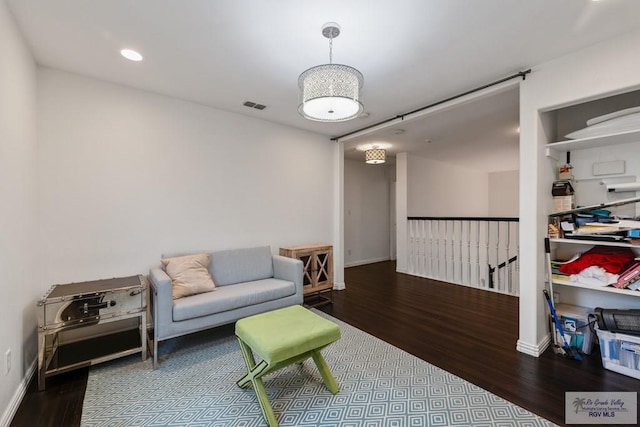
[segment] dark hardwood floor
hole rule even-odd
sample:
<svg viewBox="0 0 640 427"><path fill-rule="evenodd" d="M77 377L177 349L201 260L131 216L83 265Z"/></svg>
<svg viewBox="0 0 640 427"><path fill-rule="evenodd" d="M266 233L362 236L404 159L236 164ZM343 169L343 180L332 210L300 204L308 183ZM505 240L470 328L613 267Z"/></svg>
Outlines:
<svg viewBox="0 0 640 427"><path fill-rule="evenodd" d="M569 360L555 355L550 349L538 359L515 351L518 334L518 298L396 273L394 262L383 262L345 269L346 290L333 293L334 303L320 308L331 315L386 341L408 352L560 425L564 425L565 391L638 391L640 387L638 380L603 369L597 347L592 355L581 361ZM48 379L46 391L38 393L34 378L10 426L79 426L88 368Z"/></svg>

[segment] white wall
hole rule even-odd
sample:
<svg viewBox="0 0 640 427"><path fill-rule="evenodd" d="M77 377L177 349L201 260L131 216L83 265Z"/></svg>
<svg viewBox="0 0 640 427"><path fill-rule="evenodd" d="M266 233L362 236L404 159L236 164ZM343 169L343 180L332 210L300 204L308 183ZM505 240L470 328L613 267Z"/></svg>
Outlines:
<svg viewBox="0 0 640 427"><path fill-rule="evenodd" d="M326 137L178 100L45 68L37 68L3 1L0 1L0 124L0 196L3 201L0 220L4 225L0 248L1 286L5 294L0 307L0 392L1 426L9 422L19 403L36 356L36 302L52 284L144 273L166 252L207 250L269 244L275 254L280 246L319 242L334 244L336 175L335 170L336 147ZM4 377L4 352L12 349L12 371Z"/></svg>
<svg viewBox="0 0 640 427"><path fill-rule="evenodd" d="M399 153L396 158L396 199L395 203L397 228L397 272L408 272L407 244L408 240L408 224L407 217L422 216L455 216L484 217L488 216L489 204L489 181L488 174L471 170L447 163L424 158L406 153Z"/></svg>
<svg viewBox="0 0 640 427"><path fill-rule="evenodd" d="M396 158L395 193L396 240L396 255L397 257L396 270L405 274L408 270L408 222L407 218L408 200L408 163L409 165L408 152L396 154Z"/></svg>
<svg viewBox="0 0 640 427"><path fill-rule="evenodd" d="M640 43L640 31L636 31L533 68L533 72L521 83L520 102L520 123L521 133L520 156L520 284L521 288L518 350L535 356L543 351L548 342L545 320L545 308L542 294L545 278L544 252L543 239L546 234L547 214L551 209L550 187L554 176L554 171L550 161L545 157L543 144L548 142L539 112L600 97L617 92L623 92L640 87L640 76L637 71L640 67L640 57L636 54Z"/></svg>
<svg viewBox="0 0 640 427"><path fill-rule="evenodd" d="M37 278L39 267L36 255L36 221L37 211L35 122L36 100L36 66L8 10L4 0L0 4L0 201L0 222L2 229L0 243L0 324L0 425L7 425L16 410L26 386L23 380L36 355L35 329L36 325L36 301L41 294ZM11 348L11 371L5 376L5 352Z"/></svg>
<svg viewBox="0 0 640 427"><path fill-rule="evenodd" d="M345 266L352 266L381 261L390 259L390 190L390 171L388 165L369 165L361 161L345 160L344 175L344 210Z"/></svg>
<svg viewBox="0 0 640 427"><path fill-rule="evenodd" d="M518 217L519 213L518 211L519 207L518 201L519 199L519 170L514 171L492 172L488 174L488 216L493 217Z"/></svg>
<svg viewBox="0 0 640 427"><path fill-rule="evenodd" d="M446 163L416 156L408 155L408 161L407 216L488 216L488 195L489 187L488 174L471 170Z"/></svg>
<svg viewBox="0 0 640 427"><path fill-rule="evenodd" d="M63 283L148 272L150 266L158 264L162 253L232 248L254 245L270 245L275 254L280 246L320 242L333 243L333 144L325 137L275 124L209 108L196 104L46 68L38 70L40 221L42 225L42 260L40 264L43 284Z"/></svg>

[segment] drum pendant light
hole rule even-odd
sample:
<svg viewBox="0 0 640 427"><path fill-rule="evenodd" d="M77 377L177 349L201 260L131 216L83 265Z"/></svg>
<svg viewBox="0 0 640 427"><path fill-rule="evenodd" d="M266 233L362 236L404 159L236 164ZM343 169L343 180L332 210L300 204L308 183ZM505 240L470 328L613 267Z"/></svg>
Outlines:
<svg viewBox="0 0 640 427"><path fill-rule="evenodd" d="M332 51L333 41L340 33L340 27L335 23L327 23L322 28L322 35L329 39L329 63L310 68L302 73L298 79L300 98L299 111L302 116L310 120L326 122L338 122L350 120L359 116L362 112L364 107L361 101L361 91L363 84L363 75L355 68L345 65L332 63Z"/></svg>
<svg viewBox="0 0 640 427"><path fill-rule="evenodd" d="M375 146L365 152L365 162L368 164L381 164L385 163L386 159L386 150L378 148L379 147Z"/></svg>

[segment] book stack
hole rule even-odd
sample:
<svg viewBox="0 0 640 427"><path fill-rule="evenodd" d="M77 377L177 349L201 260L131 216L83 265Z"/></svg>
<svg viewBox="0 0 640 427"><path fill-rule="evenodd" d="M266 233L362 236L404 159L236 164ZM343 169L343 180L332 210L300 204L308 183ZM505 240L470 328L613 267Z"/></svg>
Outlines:
<svg viewBox="0 0 640 427"><path fill-rule="evenodd" d="M617 282L613 286L620 289L625 289L636 290L640 289L640 260L636 259L624 270L620 273Z"/></svg>

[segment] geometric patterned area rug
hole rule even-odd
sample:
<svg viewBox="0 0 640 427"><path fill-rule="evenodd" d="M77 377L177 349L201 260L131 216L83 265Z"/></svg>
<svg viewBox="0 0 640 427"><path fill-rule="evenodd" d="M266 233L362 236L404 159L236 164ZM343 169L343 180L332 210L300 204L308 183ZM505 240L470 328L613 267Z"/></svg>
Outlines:
<svg viewBox="0 0 640 427"><path fill-rule="evenodd" d="M342 338L323 350L323 355L341 389L335 396L327 390L312 360L277 371L263 378L274 412L281 426L398 427L453 426L551 426L555 424L360 330L321 312L316 312L340 325ZM160 365L154 372L150 359L143 362L135 355L94 366L90 370L82 413L81 427L183 426L200 427L241 427L266 426L256 396L252 388L240 389L234 383L246 373L246 368L232 327L222 327L166 341L160 345Z"/></svg>

